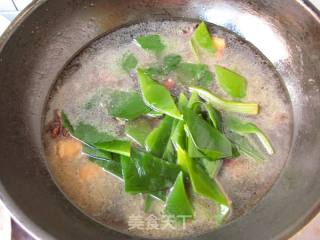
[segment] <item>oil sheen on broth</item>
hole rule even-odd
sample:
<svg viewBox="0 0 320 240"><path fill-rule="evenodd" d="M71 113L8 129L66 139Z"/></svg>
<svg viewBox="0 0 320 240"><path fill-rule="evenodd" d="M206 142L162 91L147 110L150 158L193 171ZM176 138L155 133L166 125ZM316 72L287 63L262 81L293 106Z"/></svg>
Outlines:
<svg viewBox="0 0 320 240"><path fill-rule="evenodd" d="M196 23L180 21L167 21L160 22L142 23L119 29L100 38L92 43L70 62L60 76L50 95L47 110L45 114L45 126L52 120L56 109L63 109L73 123L81 121L94 125L100 130L125 138L124 131L124 124L107 115L104 104L108 101L108 89L117 89L126 91L134 89L138 91L138 82L133 72L130 77L122 70L119 62L125 52L132 52L138 59L140 65L148 64L157 62L156 57L138 47L132 40L137 36L156 33L160 35L166 46L164 54L173 53L181 55L184 61L196 63L188 42ZM290 101L275 70L257 50L242 39L227 31L216 26L211 29L214 35L225 39L226 47L223 54L218 58L207 58L204 63L209 65L211 71L216 63L235 70L248 79L247 97L243 101L259 103L261 111L258 117L250 117L250 121L254 122L264 130L269 137L275 149L275 154L269 157L261 164L242 156L236 159L225 161L217 177L227 194L233 202L232 211L227 221L231 221L252 208L270 189L284 166L290 148L292 122ZM44 133L44 144L49 168L58 185L71 202L89 216L103 224L116 230L138 236L150 238L168 238L195 235L211 231L217 227L214 218L215 204L207 199L192 195L192 200L195 211L195 219L184 226L167 227L163 220L158 230L147 225L142 229L130 229L130 222L136 217L136 221L147 220L154 217L160 219L164 204L156 200L150 213L144 213L144 201L142 195L130 195L124 192L123 183L117 178L105 172L81 154L81 144L73 139L52 138L49 133ZM228 98L217 86L214 80L211 89L222 97Z"/></svg>

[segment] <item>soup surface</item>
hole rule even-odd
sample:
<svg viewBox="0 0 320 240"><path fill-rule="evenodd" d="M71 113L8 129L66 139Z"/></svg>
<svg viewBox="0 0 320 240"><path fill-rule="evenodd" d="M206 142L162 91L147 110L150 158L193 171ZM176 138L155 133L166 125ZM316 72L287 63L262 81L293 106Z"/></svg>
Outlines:
<svg viewBox="0 0 320 240"><path fill-rule="evenodd" d="M159 61L159 56L142 49L132 40L138 36L152 34L159 34L166 47L160 55L179 54L184 62L197 63L188 43L197 23L181 21L166 21L135 24L105 35L93 42L79 53L64 69L51 92L45 114L44 146L50 171L57 184L72 203L93 219L107 226L128 234L143 237L160 239L196 235L214 230L218 227L214 213L218 206L213 202L190 191L194 212L194 219L183 224L173 224L163 217L164 202L155 200L149 212L144 212L144 197L140 195L130 195L124 191L123 182L90 161L86 155L82 153L82 144L62 131L57 121L56 111L64 110L72 123L84 122L93 125L99 130L127 140L124 130L125 122L108 115L105 105L109 103L110 90L114 89L139 92L139 86L135 71L128 73L121 68L121 60L127 52L133 53L138 60L140 66L146 66ZM206 58L201 61L213 71L213 66L217 64L233 69L248 80L247 94L243 101L259 103L260 109L259 116L245 117L263 129L270 139L275 150L273 155L268 155L263 162L258 162L244 156L225 160L216 178L232 203L232 210L225 222L231 221L250 210L271 188L285 164L290 147L292 122L290 101L278 75L271 65L255 48L239 37L217 26L210 27L212 34L225 42L225 49L214 58ZM229 99L227 94L220 89L215 78L208 88L223 98ZM187 89L183 84L178 84L172 94L176 94L182 89ZM167 78L158 80L166 84ZM175 79L173 74L168 78Z"/></svg>

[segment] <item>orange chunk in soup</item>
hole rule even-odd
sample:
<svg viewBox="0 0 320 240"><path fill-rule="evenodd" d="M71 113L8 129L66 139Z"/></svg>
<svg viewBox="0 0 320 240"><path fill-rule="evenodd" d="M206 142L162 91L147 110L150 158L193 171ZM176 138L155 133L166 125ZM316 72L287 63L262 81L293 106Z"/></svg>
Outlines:
<svg viewBox="0 0 320 240"><path fill-rule="evenodd" d="M57 144L57 153L58 157L62 160L70 160L80 155L82 150L82 144L78 141L74 139L70 138L66 138L68 139L59 140L59 141Z"/></svg>
<svg viewBox="0 0 320 240"><path fill-rule="evenodd" d="M85 182L89 182L93 180L97 177L99 177L103 176L104 173L102 169L97 165L93 163L89 162L79 168L79 174L80 180Z"/></svg>

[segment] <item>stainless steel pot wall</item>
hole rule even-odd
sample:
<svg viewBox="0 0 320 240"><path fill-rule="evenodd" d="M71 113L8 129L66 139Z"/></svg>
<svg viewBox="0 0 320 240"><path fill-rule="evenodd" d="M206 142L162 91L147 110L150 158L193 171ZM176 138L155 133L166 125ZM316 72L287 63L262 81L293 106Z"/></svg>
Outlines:
<svg viewBox="0 0 320 240"><path fill-rule="evenodd" d="M224 26L236 32L255 45L274 65L281 76L292 100L294 115L294 136L289 160L283 172L273 188L261 202L248 214L212 233L196 238L201 239L230 240L285 239L300 227L316 213L320 205L320 70L320 22L319 15L302 1L284 0L231 1L199 0L99 0L95 1L77 0L51 0L47 1L37 1L20 15L1 39L0 50L0 197L7 205L15 217L28 229L41 239L114 239L119 240L133 238L110 230L89 219L68 202L52 181L45 166L41 138L42 113L49 90L65 63L90 41L103 33L133 22L172 18L201 19Z"/></svg>

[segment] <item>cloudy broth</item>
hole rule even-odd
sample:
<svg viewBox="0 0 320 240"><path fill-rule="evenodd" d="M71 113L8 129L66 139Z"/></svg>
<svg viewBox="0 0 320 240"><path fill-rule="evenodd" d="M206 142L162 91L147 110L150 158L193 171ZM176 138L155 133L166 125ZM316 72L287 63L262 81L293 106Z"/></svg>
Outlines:
<svg viewBox="0 0 320 240"><path fill-rule="evenodd" d="M138 82L133 71L129 74L122 70L120 66L120 60L125 53L130 52L136 56L141 66L157 62L160 57L142 50L133 40L137 36L149 34L159 34L167 47L161 55L172 53L181 55L184 62L197 63L188 43L196 23L181 21L157 22L141 23L122 28L101 37L93 42L79 53L65 68L59 77L56 84L52 90L45 115L45 126L49 125L54 118L55 110L65 110L72 123L82 121L93 125L101 131L105 131L115 136L126 139L124 132L124 122L115 119L107 114L105 104L108 100L108 89L117 89L125 91L139 90ZM191 194L195 215L193 221L187 221L185 225L170 225L162 214L164 204L159 201L155 201L150 212L145 213L143 195L130 195L124 192L123 182L116 177L104 171L100 167L89 161L85 155L81 153L81 144L76 140L69 137L58 136L53 138L51 133L45 131L44 138L44 144L48 165L52 175L61 189L71 202L89 216L108 227L132 235L149 238L169 238L196 235L214 230L219 226L215 223L214 213L217 206L210 200ZM259 103L261 110L259 116L247 117L253 122L262 127L269 137L275 149L275 154L267 157L265 161L259 163L243 156L225 161L217 177L219 182L232 202L232 211L226 222L231 221L250 210L270 189L284 166L289 152L292 130L291 106L286 92L276 71L263 56L252 46L234 34L219 27L215 26L211 28L213 35L225 40L226 48L221 56L214 58L206 58L203 63L207 64L212 72L215 63L235 70L248 79L247 97L243 101ZM215 79L209 89L225 98L229 98L218 86ZM182 84L178 89L186 89Z"/></svg>

